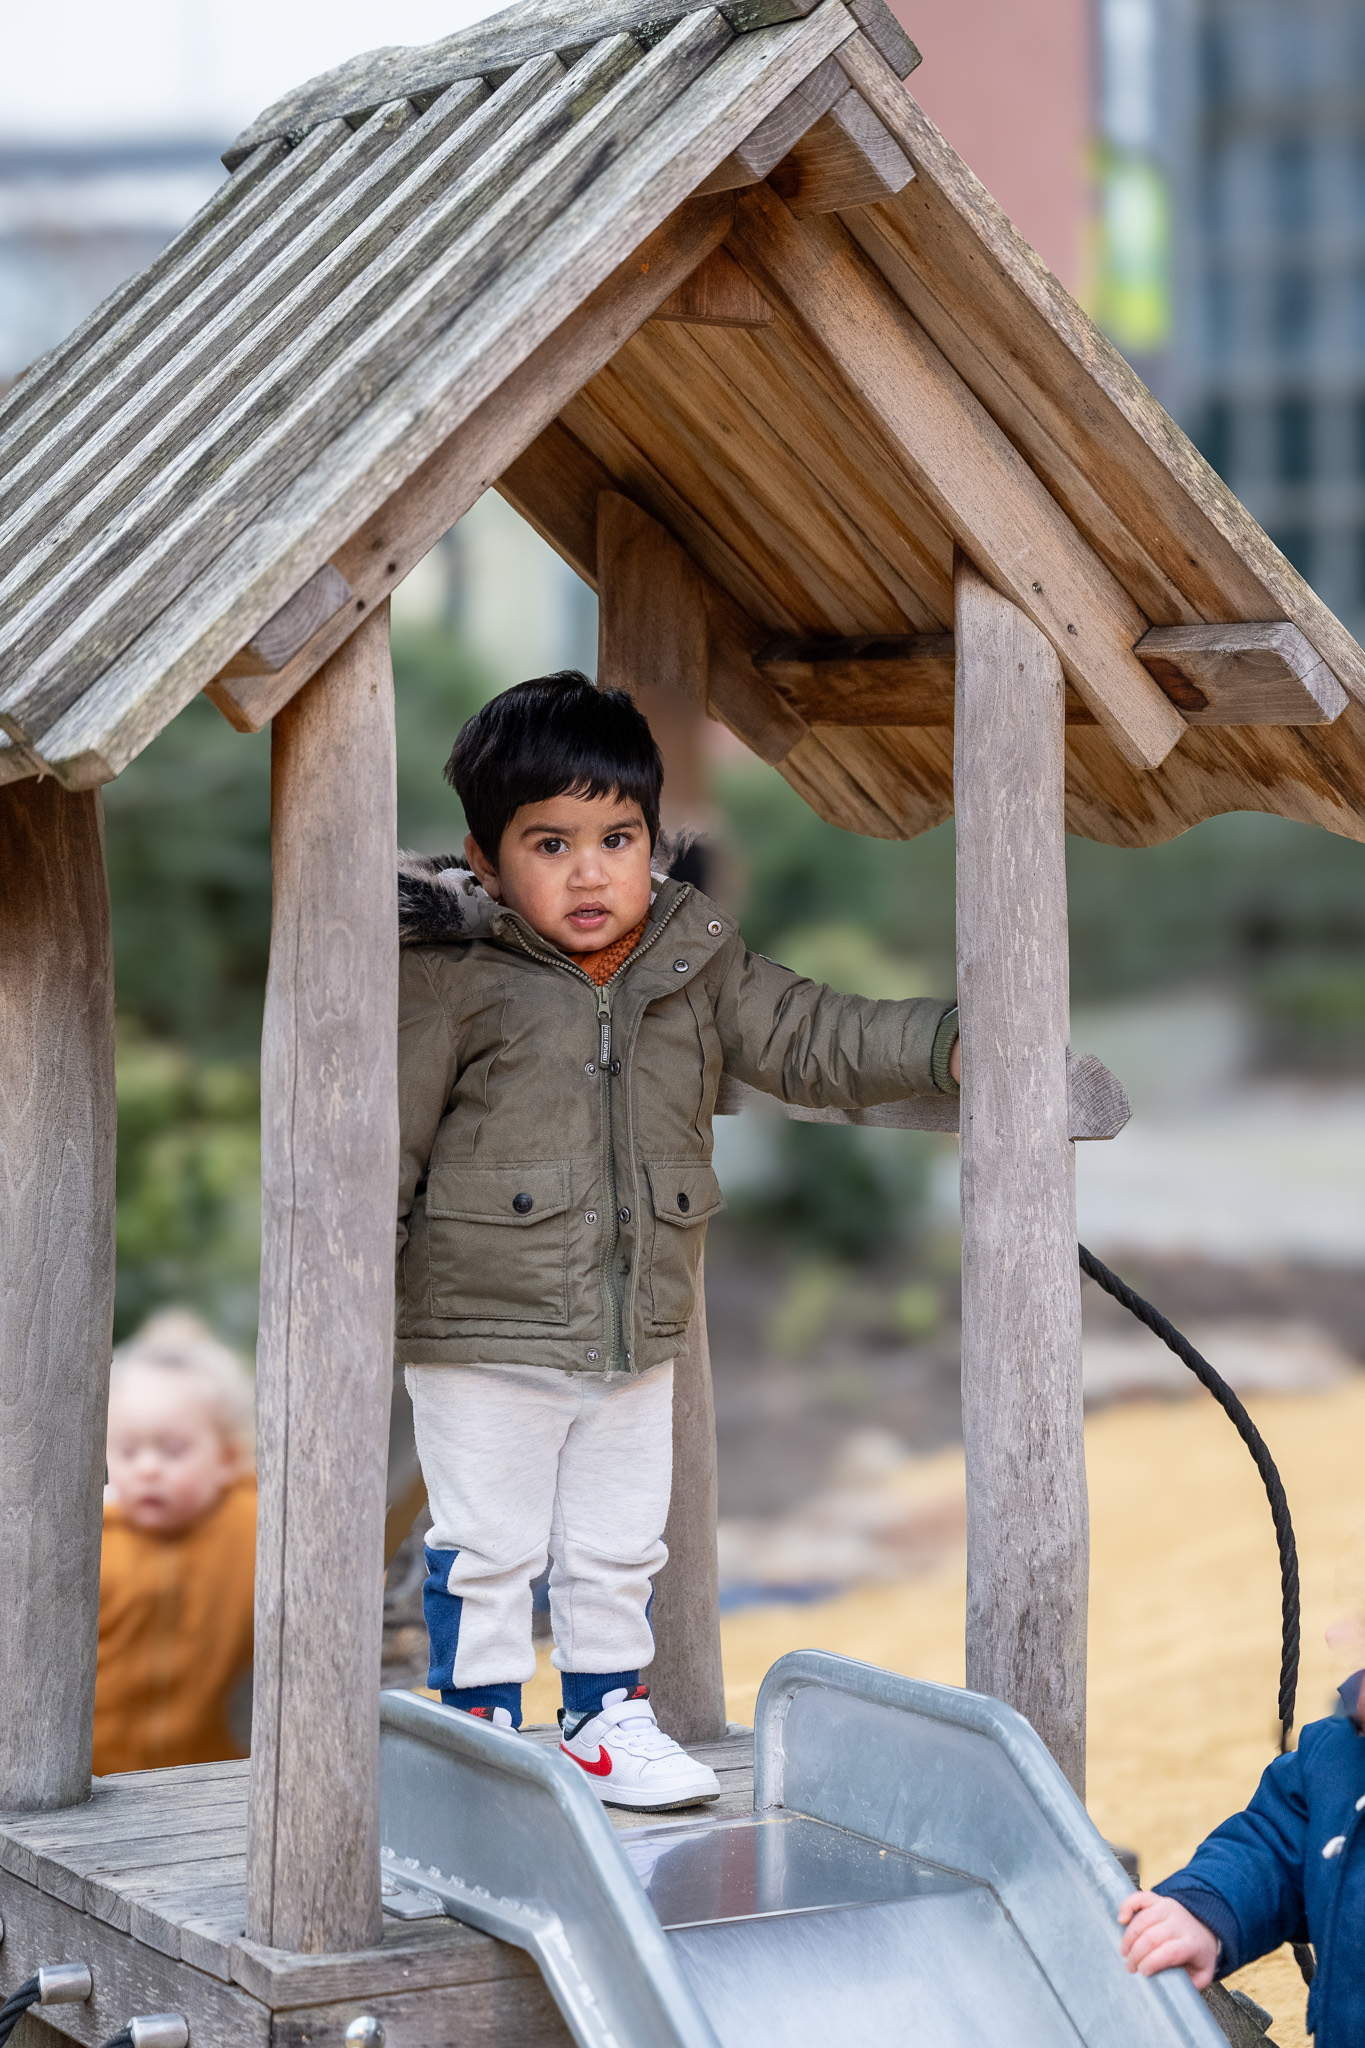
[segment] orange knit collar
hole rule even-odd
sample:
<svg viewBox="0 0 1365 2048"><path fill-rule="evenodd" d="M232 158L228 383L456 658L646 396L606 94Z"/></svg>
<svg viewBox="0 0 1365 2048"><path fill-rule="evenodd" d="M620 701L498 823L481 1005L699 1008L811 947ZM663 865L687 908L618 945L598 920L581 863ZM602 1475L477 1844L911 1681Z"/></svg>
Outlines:
<svg viewBox="0 0 1365 2048"><path fill-rule="evenodd" d="M607 983L625 962L643 937L648 921L647 915L632 931L624 934L605 948L568 956L598 987Z"/></svg>

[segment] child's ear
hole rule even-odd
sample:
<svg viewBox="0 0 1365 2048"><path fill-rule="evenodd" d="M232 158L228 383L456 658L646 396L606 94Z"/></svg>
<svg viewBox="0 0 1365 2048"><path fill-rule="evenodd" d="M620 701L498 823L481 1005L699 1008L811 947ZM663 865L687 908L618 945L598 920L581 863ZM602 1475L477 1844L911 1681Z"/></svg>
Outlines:
<svg viewBox="0 0 1365 2048"><path fill-rule="evenodd" d="M497 871L487 860L474 837L471 833L465 837L464 849L472 870L487 894L495 900L500 900L500 889Z"/></svg>

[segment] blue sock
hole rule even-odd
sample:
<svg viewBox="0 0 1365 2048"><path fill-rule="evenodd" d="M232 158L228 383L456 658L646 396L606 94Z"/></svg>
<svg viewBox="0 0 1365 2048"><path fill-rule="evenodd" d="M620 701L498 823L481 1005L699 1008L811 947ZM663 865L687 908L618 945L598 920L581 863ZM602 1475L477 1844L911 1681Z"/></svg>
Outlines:
<svg viewBox="0 0 1365 2048"><path fill-rule="evenodd" d="M493 1708L505 1707L511 1715L513 1726L519 1728L522 1723L522 1688L520 1683L508 1682L462 1688L441 1688L441 1700L444 1705L466 1711L483 1708L487 1713L480 1717L491 1719Z"/></svg>
<svg viewBox="0 0 1365 2048"><path fill-rule="evenodd" d="M565 1715L574 1719L584 1715L594 1715L601 1711L605 1693L624 1688L628 1693L640 1685L640 1672L636 1670L604 1674L560 1672Z"/></svg>

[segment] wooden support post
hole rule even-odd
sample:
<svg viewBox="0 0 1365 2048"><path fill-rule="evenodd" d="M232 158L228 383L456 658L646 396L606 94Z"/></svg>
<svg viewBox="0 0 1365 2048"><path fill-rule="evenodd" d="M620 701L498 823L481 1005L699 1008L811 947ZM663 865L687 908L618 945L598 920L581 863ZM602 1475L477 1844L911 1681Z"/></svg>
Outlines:
<svg viewBox="0 0 1365 2048"><path fill-rule="evenodd" d="M705 715L707 668L707 615L701 576L684 551L659 523L620 493L604 492L597 501L596 563L599 598L599 686L628 689L649 718L665 761L664 822L669 829L699 823L704 794L700 741ZM681 1742L719 1739L725 1728L718 1607L716 1438L702 1277L699 1273L697 1304L675 1364L672 1507L665 1537L671 1557L658 1579L652 1616L657 1650L649 1676L657 1711L668 1732Z"/></svg>
<svg viewBox="0 0 1365 2048"><path fill-rule="evenodd" d="M379 1943L378 1712L385 1476L393 1330L393 1242L398 1150L396 1075L397 952L394 706L385 601L274 720L272 755L272 935L262 1052L263 1236L258 1392L260 1506L256 1592L256 1656L247 1912L249 1938L293 1952L349 1951Z"/></svg>
<svg viewBox="0 0 1365 2048"><path fill-rule="evenodd" d="M655 1658L647 1674L658 1719L670 1734L684 1744L720 1740L726 1728L718 1601L716 1434L702 1267L699 1271L696 1307L674 1366L672 1503L664 1537L670 1557L657 1579L651 1616L656 1640Z"/></svg>
<svg viewBox="0 0 1365 2048"><path fill-rule="evenodd" d="M963 1241L962 1384L968 1503L967 1685L1003 1699L1028 1717L1081 1795L1084 1791L1088 1523L1082 1414L1079 1282L1072 1147L1068 1135L1067 1068L1069 981L1063 826L1064 696L1059 659L1041 632L959 555L956 576L956 765L958 981L962 1037L961 1170Z"/></svg>
<svg viewBox="0 0 1365 2048"><path fill-rule="evenodd" d="M4 1210L0 1245L0 1810L36 1810L73 1804L89 1797L98 1617L102 1486L114 1285L114 1146L113 976L99 796L68 793L49 780L24 780L0 791L0 1170Z"/></svg>

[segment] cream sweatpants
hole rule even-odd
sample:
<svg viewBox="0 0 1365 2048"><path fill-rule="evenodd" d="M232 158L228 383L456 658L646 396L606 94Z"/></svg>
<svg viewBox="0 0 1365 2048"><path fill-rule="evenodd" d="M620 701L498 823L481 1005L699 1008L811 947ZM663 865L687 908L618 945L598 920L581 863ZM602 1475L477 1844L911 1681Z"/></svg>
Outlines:
<svg viewBox="0 0 1365 2048"><path fill-rule="evenodd" d="M534 1674L531 1583L551 1560L549 1591L555 1664L561 1671L607 1673L646 1666L654 1654L648 1613L653 1578L668 1558L662 1536L671 1492L672 1362L637 1376L603 1376L508 1364L407 1367L406 1378L433 1523L427 1537L428 1569L443 1579L448 1601L427 1602L434 1687L462 1689L526 1681Z"/></svg>

